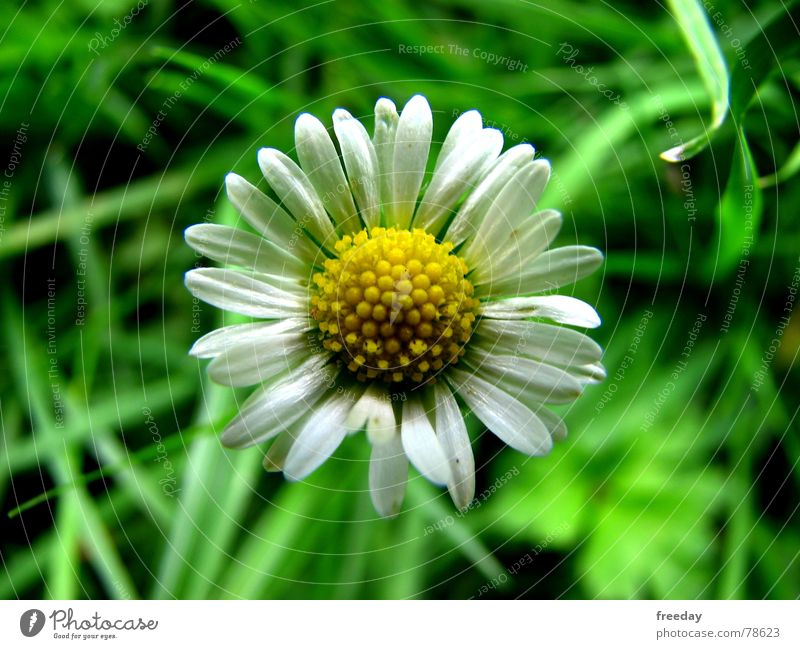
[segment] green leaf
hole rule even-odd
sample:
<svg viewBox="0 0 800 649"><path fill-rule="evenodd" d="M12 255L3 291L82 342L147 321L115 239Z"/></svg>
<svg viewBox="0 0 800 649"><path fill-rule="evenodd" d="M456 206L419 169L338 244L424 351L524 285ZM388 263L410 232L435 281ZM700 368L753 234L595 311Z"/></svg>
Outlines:
<svg viewBox="0 0 800 649"><path fill-rule="evenodd" d="M66 531L55 528L61 539L72 547L60 544L52 547L51 576L56 593L52 596L64 596L77 592L80 585L77 564L80 555L78 542L108 593L117 598L136 597L136 589L112 535L89 492L77 482L80 468L78 449L73 445L54 446L55 451L42 458L48 472L59 485L76 484L75 488L63 494L56 508L59 513L62 507L76 508L77 512L67 512L56 521L67 525ZM11 360L10 364L20 392L27 397L32 419L31 434L35 437L58 434L51 398L52 384L47 384L44 380L62 382L57 375L53 378L52 367L45 355L45 347L35 345L36 337L29 332L24 322L22 312L6 290L2 296L6 339L15 342L8 345Z"/></svg>
<svg viewBox="0 0 800 649"><path fill-rule="evenodd" d="M763 188L771 187L786 181L792 177L800 171L800 142L798 142L794 148L786 161L775 173L759 178L758 185Z"/></svg>
<svg viewBox="0 0 800 649"><path fill-rule="evenodd" d="M517 470L518 475L511 479L500 488L487 504L475 512L484 516L481 520L486 527L492 526L493 531L509 539L521 533L527 541L550 550L565 549L578 543L585 532L588 511L587 504L591 499L596 485L584 471L586 458L567 443L549 456L526 462L514 454L506 453L497 463L496 474L502 475L504 468L507 476Z"/></svg>
<svg viewBox="0 0 800 649"><path fill-rule="evenodd" d="M202 163L163 172L99 193L87 196L77 205L63 209L58 208L18 221L6 232L0 252L0 258L22 254L29 250L69 237L78 236L87 214L92 214L92 226L96 229L128 219L144 219L155 211L190 197L213 184L218 184L230 159L225 155L212 155Z"/></svg>
<svg viewBox="0 0 800 649"><path fill-rule="evenodd" d="M664 105L671 111L687 110L705 101L700 83L672 84L659 89L659 102L655 101L651 91L639 93L628 100L629 110L623 111L616 106L610 106L590 128L582 123L576 124L568 139L574 143L569 152L557 159L554 165L554 174L541 200L541 204L563 209L582 198L584 193L589 192L597 176L614 164L614 152L647 124L659 118Z"/></svg>
<svg viewBox="0 0 800 649"><path fill-rule="evenodd" d="M797 26L800 22L800 6L795 1L788 3L790 10L782 9L776 12L765 26L761 26L757 34L740 49L745 55L736 58L730 78L719 47L699 2L695 0L669 0L670 4L697 63L699 72L712 99L712 123L704 133L681 145L672 148L662 153L660 157L672 163L690 158L704 149L725 120L726 113L730 113L733 122L740 128L746 111L759 87L771 73L800 51L800 34Z"/></svg>
<svg viewBox="0 0 800 649"><path fill-rule="evenodd" d="M446 504L446 496L436 492L434 488L425 481L410 479L408 485L408 495L409 505L421 508L428 516L429 525L452 520L452 524L445 525L442 531L454 549L461 553L484 577L490 580L505 570L502 565L473 529L468 517L460 518Z"/></svg>
<svg viewBox="0 0 800 649"><path fill-rule="evenodd" d="M252 598L268 596L286 577L287 566L298 557L304 558L309 555L297 547L299 538L309 533L309 521L320 511L326 495L324 491L315 488L306 482L282 486L275 497L265 503L258 519L245 531L241 545L236 549L218 588L224 598Z"/></svg>
<svg viewBox="0 0 800 649"><path fill-rule="evenodd" d="M739 125L758 88L774 70L778 70L793 56L800 52L800 34L797 29L800 24L800 6L795 0L786 4L789 10L780 9L743 48L747 57L737 61L731 76L730 99L730 110Z"/></svg>
<svg viewBox="0 0 800 649"><path fill-rule="evenodd" d="M720 48L702 5L698 0L668 0L668 3L695 60L697 68L712 102L712 121L702 134L686 142L661 153L661 157L667 161L676 162L692 157L707 146L711 136L723 123L728 111L729 81L727 66Z"/></svg>
<svg viewBox="0 0 800 649"><path fill-rule="evenodd" d="M213 585L219 581L229 565L233 552L233 548L252 497L257 488L257 480L264 473L261 464L262 456L255 451L229 455L216 438L210 437L204 446L209 447L212 464L206 468L201 511L196 513L193 524L203 528L202 538L196 539L196 545L185 561L186 580L181 595L189 599L203 599L208 597Z"/></svg>
<svg viewBox="0 0 800 649"><path fill-rule="evenodd" d="M763 209L763 200L762 193L757 181L757 170L743 131L739 129L738 134L738 141L735 148L730 176L718 207L719 251L716 260L712 257L709 263L716 265L710 272L724 276L739 263L749 263L749 251L758 231Z"/></svg>
<svg viewBox="0 0 800 649"><path fill-rule="evenodd" d="M256 75L220 61L212 56L207 58L186 52L177 52L167 48L157 47L152 51L155 57L187 72L189 76L184 78L189 89L196 84L195 81L205 78L204 85L211 86L224 90L230 89L249 101L259 101L266 105L277 106L291 98L283 88L276 87L264 82ZM216 89L213 94L217 94Z"/></svg>

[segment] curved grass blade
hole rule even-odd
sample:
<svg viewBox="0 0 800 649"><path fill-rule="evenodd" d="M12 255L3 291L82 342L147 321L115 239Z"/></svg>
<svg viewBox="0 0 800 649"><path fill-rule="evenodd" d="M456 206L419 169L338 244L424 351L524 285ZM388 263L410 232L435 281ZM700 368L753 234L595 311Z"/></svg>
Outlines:
<svg viewBox="0 0 800 649"><path fill-rule="evenodd" d="M798 142L794 148L786 161L775 173L759 178L758 183L760 187L765 188L771 187L782 183L791 178L800 171L800 142Z"/></svg>
<svg viewBox="0 0 800 649"><path fill-rule="evenodd" d="M706 147L729 113L737 127L741 127L743 117L759 87L776 69L800 52L800 7L795 0L777 12L742 49L746 57L738 59L729 76L722 54L700 3L695 0L668 0L698 65L698 70L712 99L712 124L700 135L688 142L663 152L660 157L672 163L693 157Z"/></svg>
<svg viewBox="0 0 800 649"><path fill-rule="evenodd" d="M728 112L729 90L729 75L723 55L703 7L698 0L668 0L668 4L688 46L695 60L700 75L711 99L712 109L712 120L702 133L689 141L662 152L660 157L671 162L677 162L693 157L707 146L713 134L724 122Z"/></svg>
<svg viewBox="0 0 800 649"><path fill-rule="evenodd" d="M749 106L759 86L776 70L781 70L788 60L800 52L800 4L796 0L786 3L787 9L781 9L770 20L743 48L747 55L746 60L740 61L734 68L731 76L730 93L730 109L733 116L737 118L737 124L741 124L741 118Z"/></svg>

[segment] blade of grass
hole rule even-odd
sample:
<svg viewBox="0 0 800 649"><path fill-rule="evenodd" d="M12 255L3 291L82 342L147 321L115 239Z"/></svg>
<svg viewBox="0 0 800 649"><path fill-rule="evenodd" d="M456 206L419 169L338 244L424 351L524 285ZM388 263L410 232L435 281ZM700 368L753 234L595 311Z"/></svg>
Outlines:
<svg viewBox="0 0 800 649"><path fill-rule="evenodd" d="M368 491L364 490L350 495L355 502L351 503L351 520L346 522L344 535L345 541L343 545L347 550L348 554L342 557L339 563L339 570L334 580L337 584L332 593L332 599L355 599L363 586L363 581L368 575L368 563L372 556L368 551L368 541L375 536L376 521L372 519L374 511ZM356 470L361 475L362 464L355 463L349 473L353 474Z"/></svg>
<svg viewBox="0 0 800 649"><path fill-rule="evenodd" d="M325 492L303 482L282 485L273 502L264 502L264 510L234 554L234 560L220 586L221 597L245 599L270 597L273 581L287 577L280 577L281 570L297 551L293 547L293 540L303 533L304 529L314 521L310 518L319 507Z"/></svg>
<svg viewBox="0 0 800 649"><path fill-rule="evenodd" d="M703 133L689 141L663 152L660 157L671 162L678 162L692 157L704 149L713 134L723 123L728 113L729 89L729 77L726 63L712 28L702 4L699 0L667 0L668 5L695 60L698 72L705 86L711 100L712 116L711 124L705 128Z"/></svg>
<svg viewBox="0 0 800 649"><path fill-rule="evenodd" d="M800 171L800 141L798 141L788 158L785 162L775 173L759 178L758 185L762 188L766 188L774 186L784 182L790 179Z"/></svg>
<svg viewBox="0 0 800 649"><path fill-rule="evenodd" d="M58 441L54 435L42 435L43 439L21 438L12 446L7 447L7 461L0 463L0 477L9 473L20 473L37 465L41 455L57 451L61 440L67 443L83 442L88 439L90 428L89 419L80 412L76 412L72 421L65 423L64 427L59 429ZM100 395L90 406L87 412L91 412L92 425L102 428L113 428L117 425L123 430L130 426L141 424L143 396L132 393L124 400L119 400L113 395ZM177 406L196 391L196 383L193 377L182 377L178 376L168 381L164 380L153 384L148 388L148 406L155 413L173 405ZM155 450L149 450L143 454L136 452L136 457L143 459L152 459L155 455Z"/></svg>
<svg viewBox="0 0 800 649"><path fill-rule="evenodd" d="M254 451L229 455L217 443L216 448L216 470L211 472L212 484L208 484L209 496L202 525L203 530L201 544L192 554L193 571L189 573L183 593L186 599L205 599L214 585L218 582L232 558L233 545L240 530L250 498L256 489L257 481L263 472L260 454Z"/></svg>
<svg viewBox="0 0 800 649"><path fill-rule="evenodd" d="M53 599L73 599L79 596L79 549L81 515L79 499L74 491L70 491L62 496L59 500L54 524L57 531L58 543L52 547L49 556L48 576L46 581L49 597ZM74 453L66 456L71 460Z"/></svg>
<svg viewBox="0 0 800 649"><path fill-rule="evenodd" d="M2 441L0 448L0 502L5 502L6 491L10 482L10 477L13 473L12 468L11 455L12 449L16 449L21 439L19 434L22 424L22 413L19 405L15 400L0 400L0 437Z"/></svg>
<svg viewBox="0 0 800 649"><path fill-rule="evenodd" d="M178 509L173 519L159 567L151 598L180 598L181 589L189 567L188 558L193 550L200 532L196 518L207 503L205 481L208 475L215 470L219 440L211 437L200 437L192 442L189 448L185 473L181 482Z"/></svg>
<svg viewBox="0 0 800 649"><path fill-rule="evenodd" d="M800 5L794 0L775 12L770 20L758 30L757 34L741 48L747 57L737 58L730 76L716 39L700 3L696 0L669 0L669 4L683 32L685 38L695 58L699 72L712 99L712 123L702 134L685 143L663 152L660 157L672 163L690 158L704 149L722 124L729 111L737 128L742 129L744 116L758 88L772 72L778 69L800 51Z"/></svg>
<svg viewBox="0 0 800 649"><path fill-rule="evenodd" d="M4 600L17 599L23 599L29 591L33 591L34 587L42 582L44 578L43 569L45 560L54 554L54 546L58 541L55 529L50 529L32 539L29 546L14 551L10 551L6 555L6 550L0 551L3 569L0 573L0 599Z"/></svg>
<svg viewBox="0 0 800 649"><path fill-rule="evenodd" d="M20 599L33 590L37 583L44 580L42 559L50 556L54 551L52 546L58 542L56 529L51 528L32 540L29 546L13 553L7 557L0 554L4 568L0 575L0 599ZM113 516L125 521L135 509L126 492L119 492L112 487L108 498L96 503L101 520L107 520Z"/></svg>
<svg viewBox="0 0 800 649"><path fill-rule="evenodd" d="M116 599L138 599L137 590L125 564L118 552L118 540L113 538L87 492L83 489L77 490L84 527L82 537L88 556L107 592Z"/></svg>
<svg viewBox="0 0 800 649"><path fill-rule="evenodd" d="M752 532L755 522L752 512L753 505L748 493L750 482L749 467L738 466L735 475L727 482L726 489L731 507L726 525L722 547L722 568L717 595L721 599L739 599L746 596L745 581L750 558L748 554L748 538Z"/></svg>
<svg viewBox="0 0 800 649"><path fill-rule="evenodd" d="M84 199L73 208L64 210L54 209L15 223L6 231L0 251L0 259L16 256L30 250L79 233L87 213L92 215L93 228L98 229L106 225L132 218L138 218L186 199L209 186L219 182L227 168L228 162L238 157L234 152L238 150L236 146L230 146L231 158L223 151L217 151L203 159L203 164L195 165L135 181L122 187L109 190Z"/></svg>
<svg viewBox="0 0 800 649"><path fill-rule="evenodd" d="M200 597L212 584L217 570L227 552L227 544L235 533L235 525L239 519L235 514L244 510L254 474L253 462L260 468L260 458L252 454L229 461L217 437L211 433L219 428L214 424L227 415L234 402L234 394L230 389L215 385L204 375L202 385L202 398L195 413L194 426L209 434L197 440L190 447L186 464L184 481L181 486L180 509L171 526L168 543L161 560L158 579L154 591L154 597ZM233 225L238 217L234 209L223 196L215 206L219 224ZM218 503L223 497L231 508L220 511ZM240 323L246 321L242 316L232 315L230 323ZM240 479L238 469L240 464L246 479ZM222 315L218 313L215 322L221 324Z"/></svg>
<svg viewBox="0 0 800 649"><path fill-rule="evenodd" d="M165 497L162 489L158 488L153 473L130 461L126 450L108 427L96 426L92 420L89 396L92 380L85 372L94 373L94 364L90 363L88 368L83 362L87 357L87 349L96 351L98 340L91 337L83 338L83 329L78 329L80 343L77 347L76 361L82 372L77 372L69 388L61 392L65 408L73 418L80 410L80 417L88 422L88 434L86 441L100 461L102 474L102 463L114 462L121 466L128 459L127 470L115 472L121 487L130 491L133 498L138 500L142 511L163 525L171 516L172 507ZM78 276L83 277L89 301L84 320L91 323L101 320L103 314L107 314L107 325L110 330L121 328L109 304L109 295L104 289L111 285L108 269L94 237L76 233L65 240L75 268L80 269L83 258L83 270ZM51 149L46 158L48 188L53 202L60 210L75 208L82 193L77 172L67 165L63 155ZM49 372L50 379L66 384L58 369L55 365ZM89 358L97 360L99 353L88 353ZM86 404L84 409L77 407L80 400Z"/></svg>
<svg viewBox="0 0 800 649"><path fill-rule="evenodd" d="M32 435L51 433L57 429L53 413L44 395L50 394L52 387L43 385L41 377L48 376L43 349L37 349L29 342L37 339L26 332L19 309L6 289L3 294L5 334L9 344L11 364L23 402L27 401L32 417ZM116 547L96 510L94 503L82 486L76 486L73 493L82 519L80 538L89 555L89 559L109 593L119 597L136 596L133 582L117 552ZM48 453L47 460L48 469L58 484L70 484L79 480L78 455L75 448L62 443L62 448ZM76 556L77 548L57 544L55 552L61 556L53 559L53 566L61 566L60 561L72 565L72 557ZM64 573L53 578L60 588L65 588ZM59 506L70 506L65 504L65 498L59 498ZM77 580L77 571L71 572ZM41 421L41 432L38 425Z"/></svg>
<svg viewBox="0 0 800 649"><path fill-rule="evenodd" d="M284 89L274 87L262 81L257 77L236 67L220 62L205 68L204 79L222 89L228 90L241 95L240 99L257 100L264 105L283 106L292 103L289 96ZM169 48L157 47L152 50L155 57L190 73L202 68L206 63L206 58L187 52L177 52Z"/></svg>
<svg viewBox="0 0 800 649"><path fill-rule="evenodd" d="M795 0L791 0L775 11L772 17L765 24L761 25L756 35L743 46L743 51L747 53L746 61L738 61L731 76L730 99L731 112L736 118L736 123L741 125L743 116L750 104L759 86L776 70L783 72L783 66L800 52L800 4Z"/></svg>
<svg viewBox="0 0 800 649"><path fill-rule="evenodd" d="M583 124L565 140L574 143L569 154L553 163L557 173L547 187L540 203L557 208L564 205L565 197L561 195L559 188L568 188L568 197L573 201L577 201L581 194L594 186L594 178L602 172L603 168L611 163L614 152L640 128L640 122L651 122L658 119L664 107L672 113L702 104L707 100L700 86L679 84L668 86L660 90L657 101L652 93L642 93L631 98L628 112L613 106L606 110L590 129Z"/></svg>
<svg viewBox="0 0 800 649"><path fill-rule="evenodd" d="M793 528L785 527L778 533L765 524L754 527L753 534L758 548L765 548L763 552L754 560L768 588L762 597L773 600L797 600L797 584L800 580L800 541Z"/></svg>
<svg viewBox="0 0 800 649"><path fill-rule="evenodd" d="M717 273L724 278L735 269L745 249L749 249L757 238L763 209L762 192L757 182L757 170L743 131L739 129L730 175L717 209L718 245L718 254L707 256L708 267L707 272L712 279Z"/></svg>
<svg viewBox="0 0 800 649"><path fill-rule="evenodd" d="M395 600L413 598L423 591L425 578L424 567L430 559L430 544L418 536L419 530L428 525L424 518L418 514L419 510L415 509L393 520L385 521L382 535L383 545L389 558L383 563L388 564L388 574L377 583L378 598Z"/></svg>
<svg viewBox="0 0 800 649"><path fill-rule="evenodd" d="M434 487L422 479L410 479L408 488L409 505L421 508L428 524L434 524L438 521L445 520L449 517L454 519L454 523L443 527L442 534L448 539L454 550L461 554L485 577L491 580L504 570L502 565L480 539L479 535L472 530L466 519L454 516L453 510L445 506L445 496L435 491Z"/></svg>

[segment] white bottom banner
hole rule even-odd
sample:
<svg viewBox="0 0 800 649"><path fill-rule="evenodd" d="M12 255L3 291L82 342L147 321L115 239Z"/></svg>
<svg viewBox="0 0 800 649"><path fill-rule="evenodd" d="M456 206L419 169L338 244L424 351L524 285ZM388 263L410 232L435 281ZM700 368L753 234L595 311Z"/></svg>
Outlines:
<svg viewBox="0 0 800 649"><path fill-rule="evenodd" d="M350 601L77 601L7 601L0 603L0 647L97 646L151 648L182 647L193 644L253 642L261 646L326 646L333 641L352 648L399 647L448 647L459 641L469 646L544 646L585 643L619 647L717 646L722 647L800 647L800 601L549 601L517 600L513 601L404 601L400 602Z"/></svg>

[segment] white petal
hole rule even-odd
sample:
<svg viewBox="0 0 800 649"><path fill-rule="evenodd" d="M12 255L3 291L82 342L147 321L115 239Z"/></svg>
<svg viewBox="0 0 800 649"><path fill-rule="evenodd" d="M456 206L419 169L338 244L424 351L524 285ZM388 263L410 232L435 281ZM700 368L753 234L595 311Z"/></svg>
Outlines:
<svg viewBox="0 0 800 649"><path fill-rule="evenodd" d="M426 169L432 134L432 115L430 107L425 97L421 95L415 95L406 104L400 116L397 128L394 151L392 176L394 200L393 211L394 219L389 221L386 225L406 228L410 225Z"/></svg>
<svg viewBox="0 0 800 649"><path fill-rule="evenodd" d="M452 476L447 458L428 418L420 398L416 395L412 395L403 405L401 428L402 444L408 458L415 467L422 475L435 484L445 485L451 482Z"/></svg>
<svg viewBox="0 0 800 649"><path fill-rule="evenodd" d="M227 426L222 434L222 442L226 447L241 448L257 444L272 438L288 428L319 400L336 377L338 370L335 366L325 364L330 359L330 354L318 354L313 356L295 370L282 377L275 383L263 386L246 400L239 413Z"/></svg>
<svg viewBox="0 0 800 649"><path fill-rule="evenodd" d="M198 358L212 358L226 351L234 346L247 343L262 344L274 335L289 332L303 332L309 330L312 326L308 318L288 318L274 322L259 322L226 326L212 331L198 339L190 350L189 354Z"/></svg>
<svg viewBox="0 0 800 649"><path fill-rule="evenodd" d="M308 113L303 113L297 119L295 125L295 141L299 161L325 208L336 224L350 229L357 228L358 220L356 210L338 154L331 138L322 122Z"/></svg>
<svg viewBox="0 0 800 649"><path fill-rule="evenodd" d="M507 249L515 240L516 232L525 230L529 224L531 216L550 176L550 166L548 161L539 159L530 162L517 172L503 188L487 211L474 236L469 239L461 256L471 268L478 268L482 260L491 258Z"/></svg>
<svg viewBox="0 0 800 649"><path fill-rule="evenodd" d="M564 369L579 381L585 384L594 384L603 382L607 378L607 374L606 370L602 364L598 362L584 365L572 365Z"/></svg>
<svg viewBox="0 0 800 649"><path fill-rule="evenodd" d="M561 326L523 320L494 320L483 317L476 326L472 342L491 353L518 355L536 359L559 366L580 365L598 362L602 356L602 349L597 343L583 333Z"/></svg>
<svg viewBox="0 0 800 649"><path fill-rule="evenodd" d="M348 394L334 394L316 408L307 421L299 431L284 463L284 475L291 480L302 480L319 467L340 445L347 433L345 421L352 405L352 396Z"/></svg>
<svg viewBox="0 0 800 649"><path fill-rule="evenodd" d="M490 258L483 259L470 275L470 280L475 283L493 282L517 277L545 251L556 237L562 225L562 216L557 210L541 210L531 216L524 229L511 232L506 246Z"/></svg>
<svg viewBox="0 0 800 649"><path fill-rule="evenodd" d="M550 432L540 418L528 407L492 383L470 373L451 367L447 371L447 377L453 388L464 400L467 405L476 415L494 434L511 447L528 455L545 455L551 450L553 444Z"/></svg>
<svg viewBox="0 0 800 649"><path fill-rule="evenodd" d="M378 173L378 160L372 143L363 125L345 110L338 109L333 113L334 128L343 156L350 188L355 198L365 225L370 229L380 224L380 195ZM357 231L360 226L354 222L349 231Z"/></svg>
<svg viewBox="0 0 800 649"><path fill-rule="evenodd" d="M217 357L208 366L209 377L215 382L233 387L242 387L262 383L287 370L297 366L312 353L308 336L301 333L276 334L266 341L250 341L238 344Z"/></svg>
<svg viewBox="0 0 800 649"><path fill-rule="evenodd" d="M305 174L296 163L283 153L275 149L263 148L258 151L258 162L262 172L272 188L300 225L313 235L321 245L331 249L336 238L332 222L326 213L319 197Z"/></svg>
<svg viewBox="0 0 800 649"><path fill-rule="evenodd" d="M474 458L469 437L465 423L453 394L445 382L439 381L434 386L434 393L436 405L436 421L435 428L437 437L449 462L452 475L452 479L448 485L449 492L457 508L465 509L474 498L475 490L475 471Z"/></svg>
<svg viewBox="0 0 800 649"><path fill-rule="evenodd" d="M321 263L321 252L319 248L297 224L291 216L271 199L242 177L230 172L226 177L226 190L229 199L247 222L266 239L274 244L275 254L287 258L289 262L301 263L301 269L309 262Z"/></svg>
<svg viewBox="0 0 800 649"><path fill-rule="evenodd" d="M583 384L565 370L545 363L527 358L497 354L486 354L473 345L464 359L469 365L513 395L524 400L533 399L540 403L569 403L578 398L583 390Z"/></svg>
<svg viewBox="0 0 800 649"><path fill-rule="evenodd" d="M590 328L597 328L601 323L599 316L593 307L580 300L569 296L558 295L544 296L520 297L481 303L480 312L486 318L504 319L543 318L564 324Z"/></svg>
<svg viewBox="0 0 800 649"><path fill-rule="evenodd" d="M286 457L294 442L295 438L292 432L288 430L277 436L265 455L262 463L265 470L269 472L279 472L283 470Z"/></svg>
<svg viewBox="0 0 800 649"><path fill-rule="evenodd" d="M486 162L495 159L502 148L503 138L500 131L493 129L485 129L475 135L473 140L465 143L453 151L448 162L435 172L421 202L413 222L414 227L419 227L437 236L444 223L450 218L452 209L464 193L473 189Z"/></svg>
<svg viewBox="0 0 800 649"><path fill-rule="evenodd" d="M480 184L498 164L500 159L499 155L500 151L498 151L496 155L492 156L486 157L476 175L476 179L473 184L476 189ZM502 138L502 131L499 131L501 135Z"/></svg>
<svg viewBox="0 0 800 649"><path fill-rule="evenodd" d="M449 227L445 236L446 240L458 245L475 234L492 205L496 202L501 191L523 166L532 161L535 153L534 148L528 144L521 144L511 148L499 157L493 169L478 185L466 200Z"/></svg>
<svg viewBox="0 0 800 649"><path fill-rule="evenodd" d="M358 431L366 425L367 435L371 443L376 444L384 443L393 438L397 435L397 424L391 400L387 398L388 394L384 388L372 383L352 408L346 422L349 431Z"/></svg>
<svg viewBox="0 0 800 649"><path fill-rule="evenodd" d="M595 248L587 246L564 246L547 251L537 257L535 261L522 268L518 275L501 280L489 279L484 283L475 278L476 296L493 296L537 293L554 290L568 284L572 284L594 272L603 263L603 254Z"/></svg>
<svg viewBox="0 0 800 649"><path fill-rule="evenodd" d="M408 471L408 461L402 447L400 435L396 435L384 443L372 445L369 473L370 494L373 504L381 516L387 517L396 515L400 510L405 493Z"/></svg>
<svg viewBox="0 0 800 649"><path fill-rule="evenodd" d="M307 299L296 293L285 290L288 286L278 288L256 278L234 270L214 268L201 268L188 271L185 275L185 283L189 291L196 297L219 308L244 315L268 319L275 318L296 317L307 314Z"/></svg>
<svg viewBox="0 0 800 649"><path fill-rule="evenodd" d="M396 133L399 117L394 103L386 98L380 98L377 102L375 108L375 128L373 143L378 163L378 169L380 193L380 201L392 221L394 220L394 208L393 163Z"/></svg>
<svg viewBox="0 0 800 649"><path fill-rule="evenodd" d="M202 255L219 263L227 265L240 266L271 275L294 276L300 279L309 274L309 265L298 258L288 258L275 252L275 246L262 237L248 233L236 228L213 224L198 224L187 228L184 233L185 239L192 248Z"/></svg>
<svg viewBox="0 0 800 649"><path fill-rule="evenodd" d="M471 142L480 134L483 129L482 124L482 118L480 114L477 110L470 110L459 115L450 128L440 150L434 170L434 174L446 164L455 150L463 146L465 142Z"/></svg>
<svg viewBox="0 0 800 649"><path fill-rule="evenodd" d="M567 428L562 418L552 411L547 408L543 407L532 409L545 425L550 432L551 436L554 441L561 441L567 437Z"/></svg>

